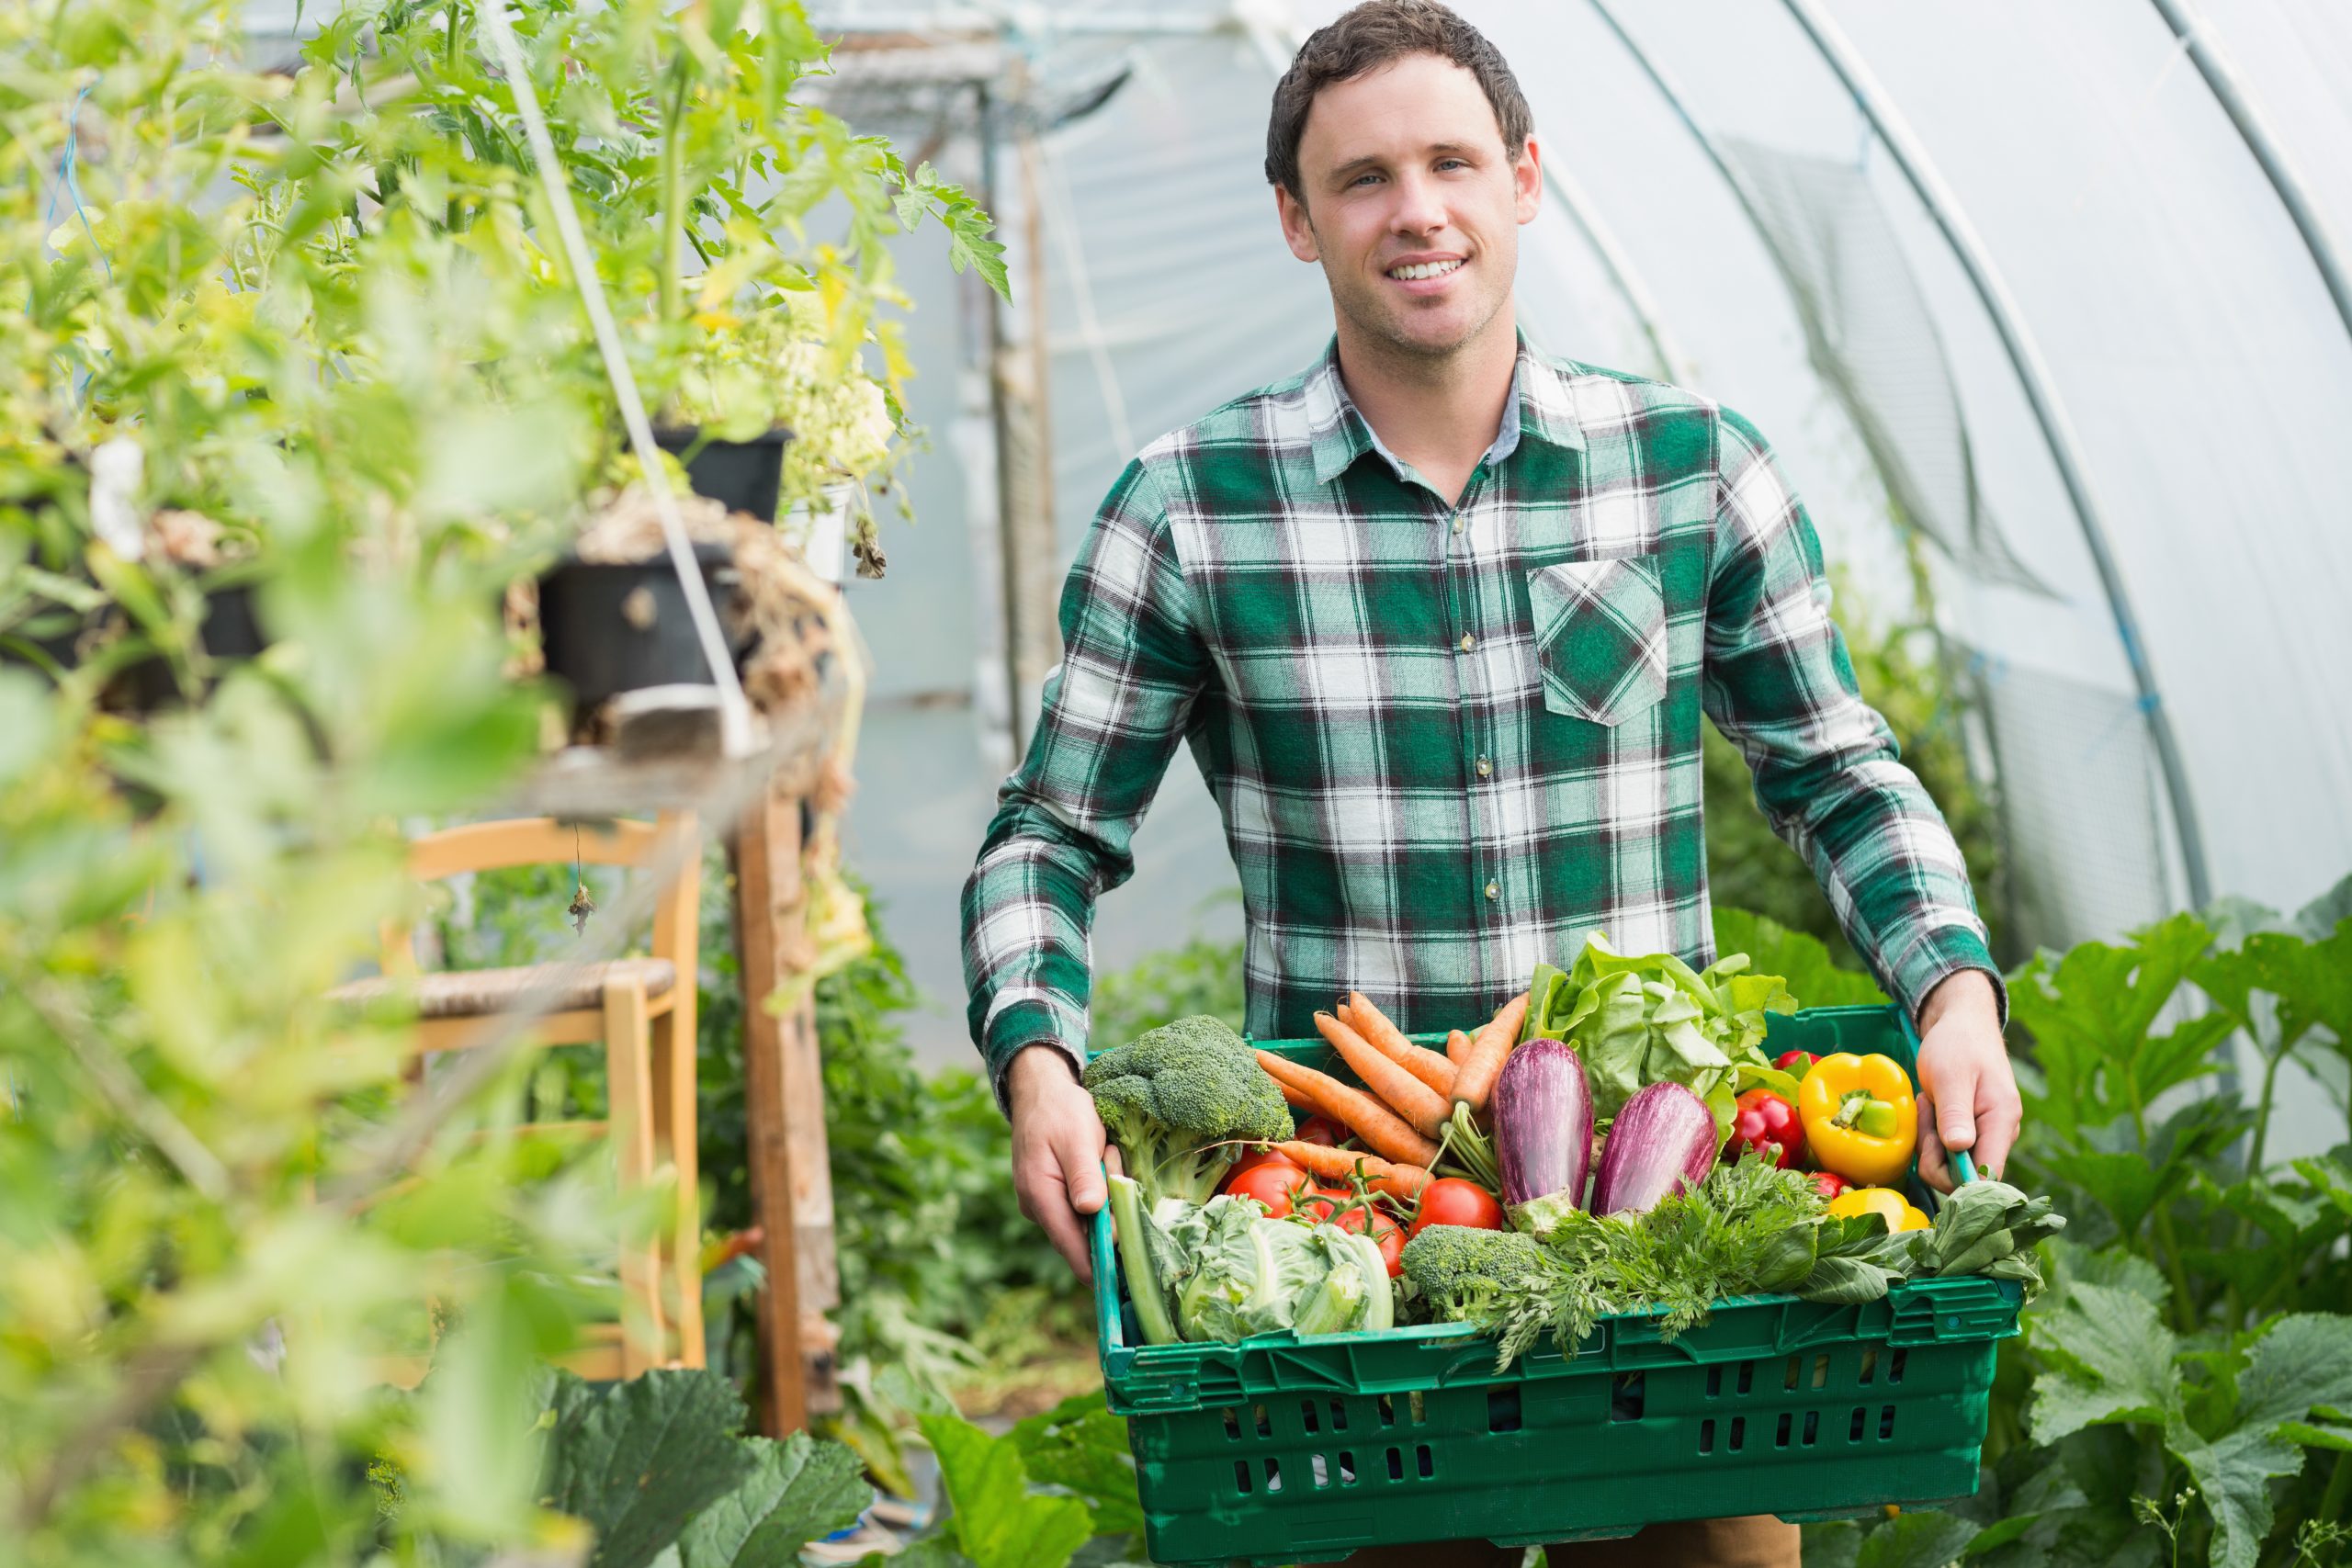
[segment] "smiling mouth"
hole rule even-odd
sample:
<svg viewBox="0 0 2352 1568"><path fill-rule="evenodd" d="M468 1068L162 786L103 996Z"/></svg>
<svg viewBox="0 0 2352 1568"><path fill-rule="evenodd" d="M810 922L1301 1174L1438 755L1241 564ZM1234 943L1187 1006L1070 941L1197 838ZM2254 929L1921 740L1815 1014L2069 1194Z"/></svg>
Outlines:
<svg viewBox="0 0 2352 1568"><path fill-rule="evenodd" d="M1455 258L1443 261L1403 265L1388 269L1385 276L1396 280L1406 281L1422 280L1445 276L1465 265L1463 259Z"/></svg>

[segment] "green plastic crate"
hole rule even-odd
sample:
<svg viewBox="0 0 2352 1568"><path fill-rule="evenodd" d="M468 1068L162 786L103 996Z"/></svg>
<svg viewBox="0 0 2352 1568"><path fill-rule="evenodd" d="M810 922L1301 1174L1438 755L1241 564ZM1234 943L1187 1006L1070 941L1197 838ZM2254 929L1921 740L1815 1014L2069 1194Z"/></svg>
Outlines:
<svg viewBox="0 0 2352 1568"><path fill-rule="evenodd" d="M2015 1282L1973 1279L1913 1280L1871 1304L1835 1306L1770 1295L1720 1303L1708 1325L1662 1343L1652 1314L1608 1318L1568 1357L1545 1343L1498 1375L1492 1344L1457 1324L1315 1337L1272 1334L1232 1345L1140 1346L1126 1311L1106 1211L1095 1217L1091 1243L1104 1384L1111 1409L1127 1416L1151 1558L1161 1564L1276 1563L1341 1557L1362 1546L1483 1537L1507 1546L1627 1535L1651 1522L1759 1513L1809 1521L1949 1501L1975 1492L1997 1340L2016 1334L2022 1291ZM1888 1054L1913 1067L1917 1043L1896 1009L1813 1009L1771 1023L1772 1048ZM1321 1041L1264 1042L1264 1047L1336 1072L1337 1062Z"/></svg>

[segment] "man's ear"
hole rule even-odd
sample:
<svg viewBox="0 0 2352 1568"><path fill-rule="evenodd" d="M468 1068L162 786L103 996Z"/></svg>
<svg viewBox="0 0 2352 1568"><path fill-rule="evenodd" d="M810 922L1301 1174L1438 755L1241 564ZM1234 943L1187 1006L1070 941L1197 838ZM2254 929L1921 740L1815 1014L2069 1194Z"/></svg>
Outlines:
<svg viewBox="0 0 2352 1568"><path fill-rule="evenodd" d="M1532 221L1539 209L1542 189L1541 153L1536 138L1530 134L1512 169L1515 189L1515 204L1517 221L1523 225Z"/></svg>
<svg viewBox="0 0 2352 1568"><path fill-rule="evenodd" d="M1284 186L1278 185L1273 187L1279 220L1287 244L1295 257L1301 261L1312 263L1319 260L1319 248L1306 207Z"/></svg>

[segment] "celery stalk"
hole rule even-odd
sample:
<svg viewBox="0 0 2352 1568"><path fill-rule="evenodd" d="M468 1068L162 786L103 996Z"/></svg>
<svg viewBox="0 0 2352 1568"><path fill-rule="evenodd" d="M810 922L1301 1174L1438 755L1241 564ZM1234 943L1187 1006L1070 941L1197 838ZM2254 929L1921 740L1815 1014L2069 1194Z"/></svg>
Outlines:
<svg viewBox="0 0 2352 1568"><path fill-rule="evenodd" d="M1149 1247L1144 1232L1146 1222L1138 1184L1130 1178L1121 1175L1109 1177L1110 1202L1116 1251L1126 1280L1139 1330L1148 1346L1178 1343L1180 1338L1169 1313L1166 1292L1152 1264Z"/></svg>

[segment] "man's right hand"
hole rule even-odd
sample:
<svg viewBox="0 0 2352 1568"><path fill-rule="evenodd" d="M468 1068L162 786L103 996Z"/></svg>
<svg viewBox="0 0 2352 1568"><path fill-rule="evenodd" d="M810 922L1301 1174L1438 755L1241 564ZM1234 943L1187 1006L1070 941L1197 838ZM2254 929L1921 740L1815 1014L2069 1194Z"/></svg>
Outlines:
<svg viewBox="0 0 2352 1568"><path fill-rule="evenodd" d="M1102 1166L1106 1136L1090 1093L1080 1084L1073 1062L1057 1045L1041 1043L1021 1048L1006 1069L1006 1094L1011 1115L1013 1179L1022 1213L1040 1226L1082 1282L1091 1282L1086 1218L1100 1211L1107 1195Z"/></svg>

